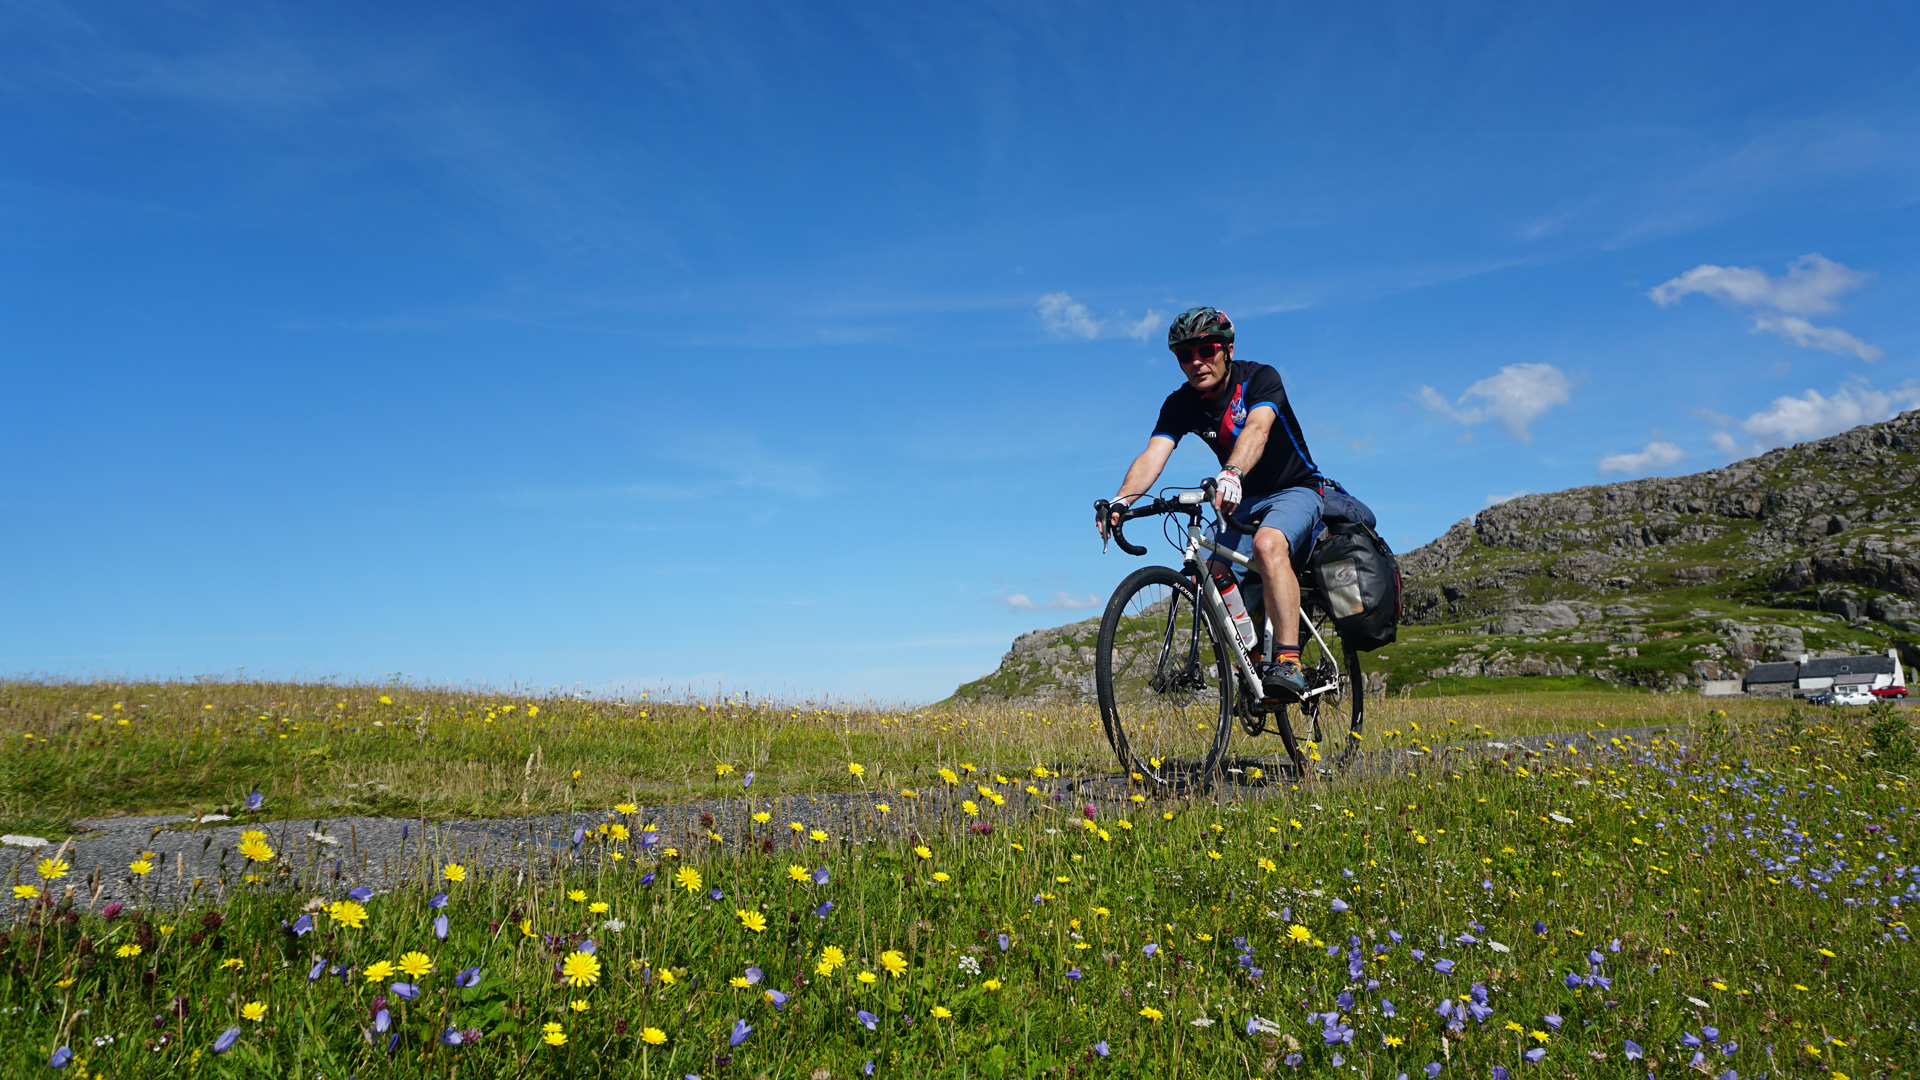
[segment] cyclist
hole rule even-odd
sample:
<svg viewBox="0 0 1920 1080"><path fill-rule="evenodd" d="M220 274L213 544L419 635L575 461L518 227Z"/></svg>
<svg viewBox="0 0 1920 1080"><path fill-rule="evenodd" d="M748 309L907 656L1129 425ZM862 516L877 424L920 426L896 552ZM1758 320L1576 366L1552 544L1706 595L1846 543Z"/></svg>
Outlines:
<svg viewBox="0 0 1920 1080"><path fill-rule="evenodd" d="M1300 589L1291 561L1295 551L1305 551L1322 514L1320 479L1279 374L1272 366L1234 360L1234 325L1225 313L1211 307L1195 307L1176 317L1168 332L1168 343L1187 381L1166 398L1146 448L1132 463L1113 502L1125 506L1144 493L1157 481L1178 441L1189 431L1201 437L1214 451L1222 467L1216 479L1215 510L1224 516L1244 507L1244 520L1265 513L1253 537L1221 526L1214 541L1247 556L1266 583L1264 606L1274 632L1274 664L1263 667L1263 689L1269 697L1302 697L1307 688L1299 660L1298 634ZM1110 520L1096 523L1103 538L1108 535ZM1215 559L1210 567L1230 573L1232 568Z"/></svg>

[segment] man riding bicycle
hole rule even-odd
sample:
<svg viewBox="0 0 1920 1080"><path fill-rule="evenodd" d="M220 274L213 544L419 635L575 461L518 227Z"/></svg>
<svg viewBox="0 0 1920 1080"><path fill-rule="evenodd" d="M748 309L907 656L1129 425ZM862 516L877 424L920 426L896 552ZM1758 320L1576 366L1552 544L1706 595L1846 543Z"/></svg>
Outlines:
<svg viewBox="0 0 1920 1080"><path fill-rule="evenodd" d="M1224 517L1244 506L1243 519L1262 523L1252 537L1221 526L1214 541L1249 557L1265 582L1264 607L1274 632L1274 663L1263 670L1263 690L1269 698L1302 697L1307 691L1298 644L1300 588L1292 566L1293 553L1307 550L1321 515L1320 479L1278 373L1271 365L1234 361L1234 327L1226 314L1212 307L1194 307L1176 318L1168 331L1168 343L1187 381L1166 398L1146 449L1133 461L1112 503L1122 508L1148 491L1159 477L1179 440L1191 431L1213 448L1222 468L1217 477L1213 508ZM1217 573L1232 573L1229 565L1214 559L1209 568ZM1097 522L1102 538L1108 535L1111 519Z"/></svg>

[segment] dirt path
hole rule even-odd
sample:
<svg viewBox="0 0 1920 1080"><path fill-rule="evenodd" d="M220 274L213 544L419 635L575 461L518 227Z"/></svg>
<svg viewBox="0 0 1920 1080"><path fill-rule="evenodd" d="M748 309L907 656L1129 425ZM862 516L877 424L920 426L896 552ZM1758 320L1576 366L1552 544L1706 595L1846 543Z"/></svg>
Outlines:
<svg viewBox="0 0 1920 1080"><path fill-rule="evenodd" d="M170 906L197 898L217 900L246 873L246 860L236 852L243 829L263 830L276 853L273 863L297 868L298 889L333 894L364 885L381 891L435 874L444 863L457 860L475 872L503 867L537 874L602 857L598 845L575 843L578 832L618 817L605 810L499 819L430 821L377 817L201 822L185 815L79 819L86 832L63 845L0 848L0 871L9 883L40 883L32 864L58 852L73 866L70 875L53 883L52 891L70 895L76 906L94 908L117 900L131 906ZM941 828L962 799L975 798L990 823L1056 815L1066 824L1091 803L1109 817L1129 792L1122 773L1091 773L1031 782L1045 798L1009 799L1005 807L990 807L968 787L927 790L912 800L875 792L709 800L650 807L625 820L637 838L642 824L658 826L661 847L696 848L717 833L729 845L751 842L789 843L791 821L854 843L868 843L885 833ZM1322 783L1349 782L1438 766L1452 755L1477 756L1608 742L1609 738L1631 736L1638 741L1685 732L1675 727L1650 727L1451 744L1435 757L1402 750L1364 755L1347 774ZM1220 793L1223 798L1255 801L1296 796L1286 775L1263 782L1232 785ZM155 853L152 872L137 879L127 868L143 852ZM751 820L760 811L770 815L765 826Z"/></svg>

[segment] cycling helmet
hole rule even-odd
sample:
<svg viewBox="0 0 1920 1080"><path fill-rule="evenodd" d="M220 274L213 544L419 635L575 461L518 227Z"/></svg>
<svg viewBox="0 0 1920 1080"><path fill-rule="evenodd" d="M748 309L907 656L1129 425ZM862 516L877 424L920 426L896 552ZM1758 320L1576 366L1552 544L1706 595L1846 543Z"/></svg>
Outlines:
<svg viewBox="0 0 1920 1080"><path fill-rule="evenodd" d="M1230 344L1234 342L1234 327L1229 317L1219 309L1203 306L1189 309L1175 319L1168 331L1168 348L1177 352L1182 345L1192 342L1211 339Z"/></svg>

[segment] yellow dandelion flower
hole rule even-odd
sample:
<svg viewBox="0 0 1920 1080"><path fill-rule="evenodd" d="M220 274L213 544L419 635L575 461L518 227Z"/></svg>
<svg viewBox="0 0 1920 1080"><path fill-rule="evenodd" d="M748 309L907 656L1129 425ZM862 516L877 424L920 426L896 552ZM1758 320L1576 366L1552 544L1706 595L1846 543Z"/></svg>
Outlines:
<svg viewBox="0 0 1920 1080"><path fill-rule="evenodd" d="M365 907L353 900L344 900L329 904L326 911L333 922L357 929L364 926L368 916Z"/></svg>
<svg viewBox="0 0 1920 1080"><path fill-rule="evenodd" d="M264 1002L254 1001L243 1006L241 1012L242 1018L256 1022L263 1021L268 1011L268 1007Z"/></svg>
<svg viewBox="0 0 1920 1080"><path fill-rule="evenodd" d="M395 972L394 965L390 961L381 960L367 966L363 971L363 976L368 983L376 983L390 978Z"/></svg>
<svg viewBox="0 0 1920 1080"><path fill-rule="evenodd" d="M996 992L1003 988L1003 984L998 978L989 978L982 983L983 988L989 991Z"/></svg>
<svg viewBox="0 0 1920 1080"><path fill-rule="evenodd" d="M586 987L594 985L601 975L601 964L595 955L578 951L568 954L562 964L562 976L569 986L578 987Z"/></svg>
<svg viewBox="0 0 1920 1080"><path fill-rule="evenodd" d="M1103 906L1097 906L1092 909L1092 914L1098 917L1107 917L1111 915L1111 911L1107 908Z"/></svg>
<svg viewBox="0 0 1920 1080"><path fill-rule="evenodd" d="M961 807L968 815L978 815L978 806L971 800L963 800Z"/></svg>
<svg viewBox="0 0 1920 1080"><path fill-rule="evenodd" d="M857 762L853 762L848 764L848 770L850 774L856 777L863 776L866 770L862 764Z"/></svg>
<svg viewBox="0 0 1920 1080"><path fill-rule="evenodd" d="M950 875L943 871L936 871L932 876L932 880L939 883L945 883L951 880Z"/></svg>
<svg viewBox="0 0 1920 1080"><path fill-rule="evenodd" d="M571 890L567 893L567 899L572 902L577 903L581 903L586 901L587 895L584 890L575 889Z"/></svg>
<svg viewBox="0 0 1920 1080"><path fill-rule="evenodd" d="M690 893L698 892L701 888L703 883L702 876L696 868L690 867L684 867L675 873L675 880L678 885Z"/></svg>
<svg viewBox="0 0 1920 1080"><path fill-rule="evenodd" d="M402 955L398 963L399 969L411 977L417 979L430 973L433 969L433 964L429 957L421 951L411 951Z"/></svg>
<svg viewBox="0 0 1920 1080"><path fill-rule="evenodd" d="M903 953L897 950L886 950L880 956L880 962L882 966L890 975L898 977L904 974L908 968L908 962Z"/></svg>
<svg viewBox="0 0 1920 1080"><path fill-rule="evenodd" d="M44 880L53 880L67 876L71 868L70 864L64 859L56 858L45 858L35 864L35 869L38 875Z"/></svg>
<svg viewBox="0 0 1920 1080"><path fill-rule="evenodd" d="M836 969L845 964L846 960L845 954L838 946L828 945L823 949L820 962L830 970Z"/></svg>
<svg viewBox="0 0 1920 1080"><path fill-rule="evenodd" d="M857 976L858 981L869 986L877 981L877 977L873 972L863 970Z"/></svg>
<svg viewBox="0 0 1920 1080"><path fill-rule="evenodd" d="M929 860L932 854L931 849L924 845L918 845L913 850L914 854L922 860Z"/></svg>
<svg viewBox="0 0 1920 1080"><path fill-rule="evenodd" d="M656 1046L664 1044L667 1040L666 1033L657 1027L645 1027L641 1033L641 1039L648 1044Z"/></svg>
<svg viewBox="0 0 1920 1080"><path fill-rule="evenodd" d="M829 834L819 829L815 829L810 832L810 837L814 842L823 843L829 839Z"/></svg>
<svg viewBox="0 0 1920 1080"><path fill-rule="evenodd" d="M132 958L141 955L143 949L138 943L129 943L119 946L116 950L116 955L121 958Z"/></svg>
<svg viewBox="0 0 1920 1080"><path fill-rule="evenodd" d="M592 1008L590 1001L583 999L572 999L569 1003L569 1008L576 1013L582 1013L588 1011Z"/></svg>
<svg viewBox="0 0 1920 1080"><path fill-rule="evenodd" d="M1163 1018L1164 1013L1157 1009L1151 1006L1145 1006L1139 1012L1140 1015L1152 1021L1158 1021Z"/></svg>
<svg viewBox="0 0 1920 1080"><path fill-rule="evenodd" d="M567 1042L567 1035L561 1030L550 1030L543 1032L542 1039L546 1044L557 1047L563 1045Z"/></svg>
<svg viewBox="0 0 1920 1080"><path fill-rule="evenodd" d="M523 935L527 937L532 937L537 936L530 917L521 919L519 928Z"/></svg>
<svg viewBox="0 0 1920 1080"><path fill-rule="evenodd" d="M882 814L889 813L891 808L889 804L884 802L875 803L875 809Z"/></svg>
<svg viewBox="0 0 1920 1080"><path fill-rule="evenodd" d="M764 931L767 926L767 920L765 915L757 910L737 909L736 915L744 928L750 932L759 933Z"/></svg>
<svg viewBox="0 0 1920 1080"><path fill-rule="evenodd" d="M949 768L942 767L937 773L944 782L951 785L958 783L958 776Z"/></svg>
<svg viewBox="0 0 1920 1080"><path fill-rule="evenodd" d="M765 825L769 823L771 818L770 812L761 811L752 815L752 820L757 824Z"/></svg>
<svg viewBox="0 0 1920 1080"><path fill-rule="evenodd" d="M944 1006L935 1005L931 1010L930 1015L935 1019L945 1019L950 1018L954 1015L949 1009Z"/></svg>
<svg viewBox="0 0 1920 1080"><path fill-rule="evenodd" d="M142 858L135 860L129 864L129 869L135 876L143 876L149 873L153 869L153 864L149 859Z"/></svg>
<svg viewBox="0 0 1920 1080"><path fill-rule="evenodd" d="M242 856L252 862L265 862L271 860L275 854L274 850L264 838L254 837L242 838L237 849Z"/></svg>
<svg viewBox="0 0 1920 1080"><path fill-rule="evenodd" d="M591 914L606 914L610 909L610 905L605 902L599 902L597 901L589 905L588 909Z"/></svg>
<svg viewBox="0 0 1920 1080"><path fill-rule="evenodd" d="M732 766L727 763L717 763L715 766L716 777L728 775L734 771Z"/></svg>
<svg viewBox="0 0 1920 1080"><path fill-rule="evenodd" d="M35 899L39 894L39 890L34 886L26 884L13 885L12 891L15 898L25 900Z"/></svg>
<svg viewBox="0 0 1920 1080"><path fill-rule="evenodd" d="M800 822L794 821L789 824L790 830L797 834L805 832L807 828Z"/></svg>
<svg viewBox="0 0 1920 1080"><path fill-rule="evenodd" d="M630 802L623 802L615 805L614 810L624 816L632 816L638 812L638 806Z"/></svg>

